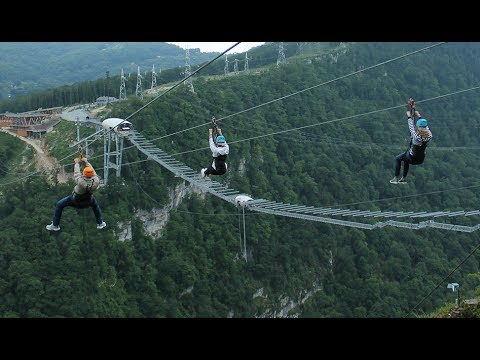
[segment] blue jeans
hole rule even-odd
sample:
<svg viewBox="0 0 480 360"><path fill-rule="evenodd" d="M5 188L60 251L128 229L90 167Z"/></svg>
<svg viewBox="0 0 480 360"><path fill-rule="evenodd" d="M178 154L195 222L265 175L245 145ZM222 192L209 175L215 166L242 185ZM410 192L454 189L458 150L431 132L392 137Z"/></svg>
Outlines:
<svg viewBox="0 0 480 360"><path fill-rule="evenodd" d="M65 207L70 206L77 208L79 208L74 200L73 195L69 195L57 201L54 215L52 221L54 226L59 226L59 225L63 210ZM90 202L87 206L91 207L95 215L97 225L103 222L101 211L99 206L96 200L92 195Z"/></svg>

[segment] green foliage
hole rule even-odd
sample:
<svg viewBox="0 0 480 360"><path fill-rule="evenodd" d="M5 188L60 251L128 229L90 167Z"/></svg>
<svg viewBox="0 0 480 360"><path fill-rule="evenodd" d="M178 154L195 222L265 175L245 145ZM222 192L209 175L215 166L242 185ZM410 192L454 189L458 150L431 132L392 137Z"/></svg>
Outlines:
<svg viewBox="0 0 480 360"><path fill-rule="evenodd" d="M0 225L3 230L0 244L0 317L239 317L278 316L287 304L296 304L288 316L313 317L405 317L414 309L417 314L431 313L452 299L441 281L470 254L479 241L478 233L458 233L428 228L416 231L389 227L373 230L363 230L245 211L248 262L243 259L243 227L241 211L219 199L182 188L183 182L153 161L147 159L126 141L121 178L109 175L109 184L96 193L108 227L97 232L91 210L64 209L60 233L49 233L43 228L50 221L56 200L71 192L73 183L51 185L41 176L3 185L0 200ZM268 44L259 60L264 61L264 72L198 79L193 94L182 86L144 108L129 119L143 136L196 171L212 162L207 140L211 116L215 114L231 148L228 174L215 179L255 198L320 207L402 211L472 210L478 208L478 154L469 148L478 147L478 120L480 101L473 91L418 104L418 109L429 120L434 136L423 165L411 167L407 187L393 186L387 182L393 173L394 157L408 147L408 136L404 104L408 98L427 99L475 86L480 79L478 44L447 43L429 51L430 57L417 54L328 84L331 80L426 46L421 43L368 43L344 44L306 44L302 53L289 52L288 64L276 68L275 46ZM68 146L76 136L74 125L62 122L45 138L50 154L62 160L76 150ZM479 260L473 255L454 272L466 298L478 295ZM132 99L111 105L109 116L126 118L152 99ZM9 139L0 143L0 155L10 147L14 149L1 159L19 165L22 146ZM94 165L101 170L102 144L92 145ZM477 216L445 219L471 226L479 222ZM151 231L152 220L138 217L138 210L147 210L161 230ZM354 116L385 108L394 109L364 116ZM120 242L119 238L125 231L132 237Z"/></svg>
<svg viewBox="0 0 480 360"><path fill-rule="evenodd" d="M63 85L81 82L85 85L89 80L102 78L97 87L96 97L117 92L121 70L124 69L125 76L130 77L130 73L136 75L138 66L142 68L142 74L146 68L150 73L153 64L159 74L159 80L169 77L173 71L161 71L183 66L185 62L185 51L176 45L157 42L153 43L143 42L106 42L1 42L0 49L2 56L0 63L0 100L10 98L20 97L33 92L40 92L45 89L52 87L54 92ZM189 51L191 64L199 64L211 59L212 53L201 53L198 48ZM84 91L86 87L76 84L68 96L75 97L76 93ZM110 72L109 84L105 83L106 71ZM58 105L45 105L44 108ZM176 68L176 73L181 72Z"/></svg>
<svg viewBox="0 0 480 360"><path fill-rule="evenodd" d="M63 120L55 126L51 132L47 133L44 137L45 144L48 150L48 154L60 160L66 159L71 160L71 164L73 164L73 158L78 156L78 148L70 146L77 141L77 129L74 122ZM82 126L80 129L80 139L82 139L96 132L95 129L90 127ZM90 147L90 152L103 151L103 145L97 143Z"/></svg>
<svg viewBox="0 0 480 360"><path fill-rule="evenodd" d="M11 181L15 181L15 173L19 174L28 171L33 155L31 148L23 142L5 133L0 132L0 142L1 146L0 157L0 182L5 184Z"/></svg>
<svg viewBox="0 0 480 360"><path fill-rule="evenodd" d="M471 305L461 302L459 307L456 303L449 303L437 309L430 314L426 314L419 317L426 318L480 318L480 305Z"/></svg>

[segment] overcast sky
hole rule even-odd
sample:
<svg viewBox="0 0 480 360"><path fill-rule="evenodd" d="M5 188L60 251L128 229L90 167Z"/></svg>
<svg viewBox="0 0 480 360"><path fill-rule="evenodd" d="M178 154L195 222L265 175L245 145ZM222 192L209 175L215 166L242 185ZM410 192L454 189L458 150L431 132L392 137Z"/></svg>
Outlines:
<svg viewBox="0 0 480 360"><path fill-rule="evenodd" d="M168 43L173 44L183 48L189 47L190 49L195 48L200 48L200 52L222 52L234 45L237 42L170 42ZM245 52L251 48L257 46L264 44L264 42L241 42L241 43L229 51L228 53L241 53Z"/></svg>

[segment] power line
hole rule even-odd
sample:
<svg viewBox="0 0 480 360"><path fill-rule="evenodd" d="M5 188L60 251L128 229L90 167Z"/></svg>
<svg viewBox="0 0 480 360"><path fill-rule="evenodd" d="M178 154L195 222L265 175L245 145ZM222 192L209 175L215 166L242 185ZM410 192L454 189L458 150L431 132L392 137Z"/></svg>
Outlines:
<svg viewBox="0 0 480 360"><path fill-rule="evenodd" d="M214 58L190 74L170 88L147 103L143 106L141 107L130 115L123 120L127 120L150 104L174 89L182 84L183 82L191 77L204 68L209 65L217 59L241 43L239 42L236 43L229 48L223 52L218 55Z"/></svg>
<svg viewBox="0 0 480 360"><path fill-rule="evenodd" d="M240 42L238 42L233 45L220 54L196 70L184 79L178 82L172 87L153 99L143 106L141 107L126 118L122 122L126 121L128 119L143 109L150 104L166 94L175 88L182 84L182 82L194 75L201 70L209 65L224 54L240 44ZM7 183L0 184L0 186L10 184L15 182L20 181L29 177L37 174L42 171L36 171L24 177L15 180L11 182ZM104 130L101 130L95 133L82 140L82 142L98 134ZM69 158L75 154L75 152L71 154L58 161L61 162L66 159ZM139 75L141 78L139 66L138 68L138 77ZM108 132L113 131L115 127L112 127ZM77 142L74 146L79 144ZM120 122L117 126L121 124ZM126 148L123 149L126 150Z"/></svg>
<svg viewBox="0 0 480 360"><path fill-rule="evenodd" d="M189 53L189 49L188 47L185 49L186 53L186 57L185 72L184 72L186 79L184 82L189 88L189 89L193 94L194 90L193 84L192 80L191 75L190 56Z"/></svg>
<svg viewBox="0 0 480 360"><path fill-rule="evenodd" d="M121 70L121 83L120 87L119 100L125 100L127 99L125 81L126 81L126 77L125 79L123 68Z"/></svg>
<svg viewBox="0 0 480 360"><path fill-rule="evenodd" d="M281 134L294 131L313 127L326 124L347 120L352 119L359 117L392 110L404 107L405 103L400 105L392 106L363 113L344 117L317 123L302 126L270 133L260 135L252 137L245 139L234 141L230 141L229 144L237 143L261 138L269 136ZM472 88L461 90L450 93L419 101L417 103L430 101L438 99L444 97L450 96L469 91L480 89L480 85ZM210 149L207 147L176 153L171 155L177 155L189 153L207 149ZM150 141L161 139L167 136L160 137Z"/></svg>
<svg viewBox="0 0 480 360"><path fill-rule="evenodd" d="M313 89L318 87L323 86L342 79L358 74L367 70L372 69L403 58L413 55L419 52L427 50L436 46L441 45L445 43L438 43L397 57L384 61L375 65L370 66L351 73L346 75L341 76L319 84L306 88L290 94L274 99L229 115L217 119L217 122L232 117L236 116L241 114L276 102L299 94ZM157 140L172 136L204 126L212 124L210 122L206 122L192 127L159 137L152 140ZM421 103L418 100L417 103Z"/></svg>
<svg viewBox="0 0 480 360"><path fill-rule="evenodd" d="M142 81L142 76L140 71L140 67L138 65L137 70L137 77L136 92L136 96L142 100L143 100L143 96Z"/></svg>

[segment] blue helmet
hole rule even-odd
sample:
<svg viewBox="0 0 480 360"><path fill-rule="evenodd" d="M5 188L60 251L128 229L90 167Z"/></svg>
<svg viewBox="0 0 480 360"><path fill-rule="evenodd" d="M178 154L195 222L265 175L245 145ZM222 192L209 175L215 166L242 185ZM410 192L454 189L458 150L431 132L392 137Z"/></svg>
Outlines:
<svg viewBox="0 0 480 360"><path fill-rule="evenodd" d="M225 143L226 141L224 136L223 135L219 135L218 137L217 135L216 142L219 143Z"/></svg>
<svg viewBox="0 0 480 360"><path fill-rule="evenodd" d="M421 118L417 121L416 126L419 127L427 127L427 123L428 124L426 119Z"/></svg>

